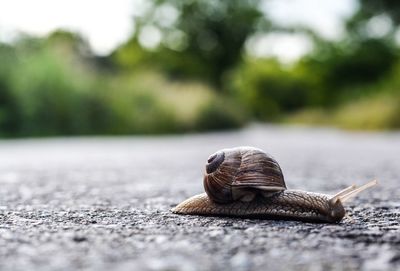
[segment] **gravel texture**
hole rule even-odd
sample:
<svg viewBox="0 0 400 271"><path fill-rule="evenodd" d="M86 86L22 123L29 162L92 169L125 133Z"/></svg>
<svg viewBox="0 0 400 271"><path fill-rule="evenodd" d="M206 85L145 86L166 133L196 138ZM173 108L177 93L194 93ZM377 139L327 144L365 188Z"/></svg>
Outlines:
<svg viewBox="0 0 400 271"><path fill-rule="evenodd" d="M241 270L400 270L400 133L352 133L322 129L252 126L241 131L235 132L163 137L110 137L9 140L0 141L0 270ZM361 184L376 177L380 182L379 186L363 193L345 206L349 216L339 224L316 224L299 222L172 215L169 209L190 196L202 192L202 175L207 157L216 150L240 145L250 145L262 148L271 154L280 162L289 188L328 193L334 193L353 183Z"/></svg>

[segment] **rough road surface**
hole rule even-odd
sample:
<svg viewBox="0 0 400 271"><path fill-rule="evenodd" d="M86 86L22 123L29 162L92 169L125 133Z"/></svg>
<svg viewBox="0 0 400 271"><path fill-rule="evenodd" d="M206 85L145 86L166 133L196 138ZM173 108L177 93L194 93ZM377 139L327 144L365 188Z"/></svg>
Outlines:
<svg viewBox="0 0 400 271"><path fill-rule="evenodd" d="M0 270L263 270L400 270L400 133L366 134L341 132L333 130L253 126L238 132L162 137L139 137L6 140L0 141ZM289 188L320 192L333 193L353 183L361 184L374 178L380 179L380 186L363 193L346 206L350 217L339 224L315 224L298 222L183 216L172 214L169 209L186 198L202 191L202 173L207 156L222 147L249 145L260 147L270 153L280 162Z"/></svg>

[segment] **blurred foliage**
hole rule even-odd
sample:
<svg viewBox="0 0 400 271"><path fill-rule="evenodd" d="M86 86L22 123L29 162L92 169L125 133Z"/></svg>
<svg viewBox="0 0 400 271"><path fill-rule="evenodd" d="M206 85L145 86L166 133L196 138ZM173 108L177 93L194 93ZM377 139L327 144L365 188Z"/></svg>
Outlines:
<svg viewBox="0 0 400 271"><path fill-rule="evenodd" d="M395 25L398 25L400 22L400 4L395 0L382 0L378 1L374 0L359 0L360 6L358 10L353 16L347 23L349 28L353 29L359 27L366 24L369 20L375 16L379 16L382 15L390 17Z"/></svg>
<svg viewBox="0 0 400 271"><path fill-rule="evenodd" d="M258 59L252 60L249 59L232 74L233 83L229 88L235 98L246 106L247 110L253 113L254 117L260 120L267 121L275 120L285 112L292 112L306 106L310 106L318 102L318 93L315 93L316 88L312 80L302 75L294 69L284 68L277 60L273 59L262 60Z"/></svg>
<svg viewBox="0 0 400 271"><path fill-rule="evenodd" d="M335 43L322 42L316 45L316 49L297 63L300 69L304 70L303 74L308 74L314 77L314 81L318 81L319 87L318 93L322 96L320 101L322 106L334 106L347 100L357 98L365 94L368 90L366 86L373 84L384 78L398 61L398 50L394 47L381 40L375 39L367 39L355 42L347 40Z"/></svg>
<svg viewBox="0 0 400 271"><path fill-rule="evenodd" d="M43 40L24 36L12 47L1 44L0 53L2 60L8 65L0 65L0 136L40 136L86 134L125 134L172 133L188 131L201 131L220 128L237 128L245 122L240 111L231 110L225 111L226 100L205 84L193 82L172 82L159 73L144 69L136 71L130 70L118 73L106 71L100 66L96 58L90 55L86 43L79 36L66 32L56 32ZM212 122L206 123L211 113L213 117Z"/></svg>
<svg viewBox="0 0 400 271"><path fill-rule="evenodd" d="M0 136L40 136L90 134L142 134L175 133L237 128L251 121L261 121L331 125L349 129L400 129L400 72L399 43L400 5L395 1L378 1L360 0L359 9L346 22L346 33L341 39L333 41L324 39L307 28L287 29L275 25L260 10L260 0L205 1L147 0L144 11L134 18L136 30L128 41L108 56L102 57L94 55L85 39L76 34L64 31L57 31L44 38L21 36L12 44L0 44ZM271 30L306 34L313 43L313 50L294 63L284 64L275 58L265 58L246 55L245 44L254 35L268 34Z"/></svg>
<svg viewBox="0 0 400 271"><path fill-rule="evenodd" d="M295 124L329 125L334 125L341 128L355 130L381 130L400 129L400 100L399 96L387 95L380 95L382 94L369 97L364 97L356 101L345 104L329 111L318 109L305 109L289 116L285 120L285 122Z"/></svg>
<svg viewBox="0 0 400 271"><path fill-rule="evenodd" d="M116 52L116 62L124 67L128 66L135 67L144 63L152 65L174 77L188 77L206 80L217 86L222 84L224 73L240 62L244 45L248 37L258 29L267 29L271 26L259 9L260 0L232 0L228 1L218 0L189 1L169 0L154 0L148 2L150 6L144 13L135 18L136 32L128 43ZM140 53L138 41L148 33L161 31L161 40L155 51L146 55Z"/></svg>

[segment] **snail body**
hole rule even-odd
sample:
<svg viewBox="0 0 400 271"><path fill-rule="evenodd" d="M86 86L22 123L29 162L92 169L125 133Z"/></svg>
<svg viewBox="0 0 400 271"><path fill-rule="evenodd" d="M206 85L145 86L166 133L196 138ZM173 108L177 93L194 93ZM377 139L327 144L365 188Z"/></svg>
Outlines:
<svg viewBox="0 0 400 271"><path fill-rule="evenodd" d="M262 150L250 147L238 147L230 149L224 149L215 153L208 158L203 182L206 193L199 194L184 201L175 207L172 212L179 214L215 216L225 216L272 219L299 220L303 221L336 223L341 221L345 215L343 203L353 196L377 183L373 181L359 187L353 185L332 196L328 195L297 190L287 190L282 171L276 160Z"/></svg>

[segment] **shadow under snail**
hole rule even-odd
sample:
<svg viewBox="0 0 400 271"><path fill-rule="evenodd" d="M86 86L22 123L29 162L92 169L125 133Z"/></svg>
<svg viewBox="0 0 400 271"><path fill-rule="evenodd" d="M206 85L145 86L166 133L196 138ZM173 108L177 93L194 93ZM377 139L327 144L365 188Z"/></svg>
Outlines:
<svg viewBox="0 0 400 271"><path fill-rule="evenodd" d="M370 182L359 187L352 185L334 195L328 195L297 190L287 190L281 168L275 159L260 149L249 147L238 147L230 149L224 149L215 153L208 158L203 183L206 192L192 197L182 202L172 209L173 213L180 214L214 216L225 216L272 219L298 220L312 222L323 222L336 223L341 221L345 215L343 203L362 191L377 184L376 180Z"/></svg>

